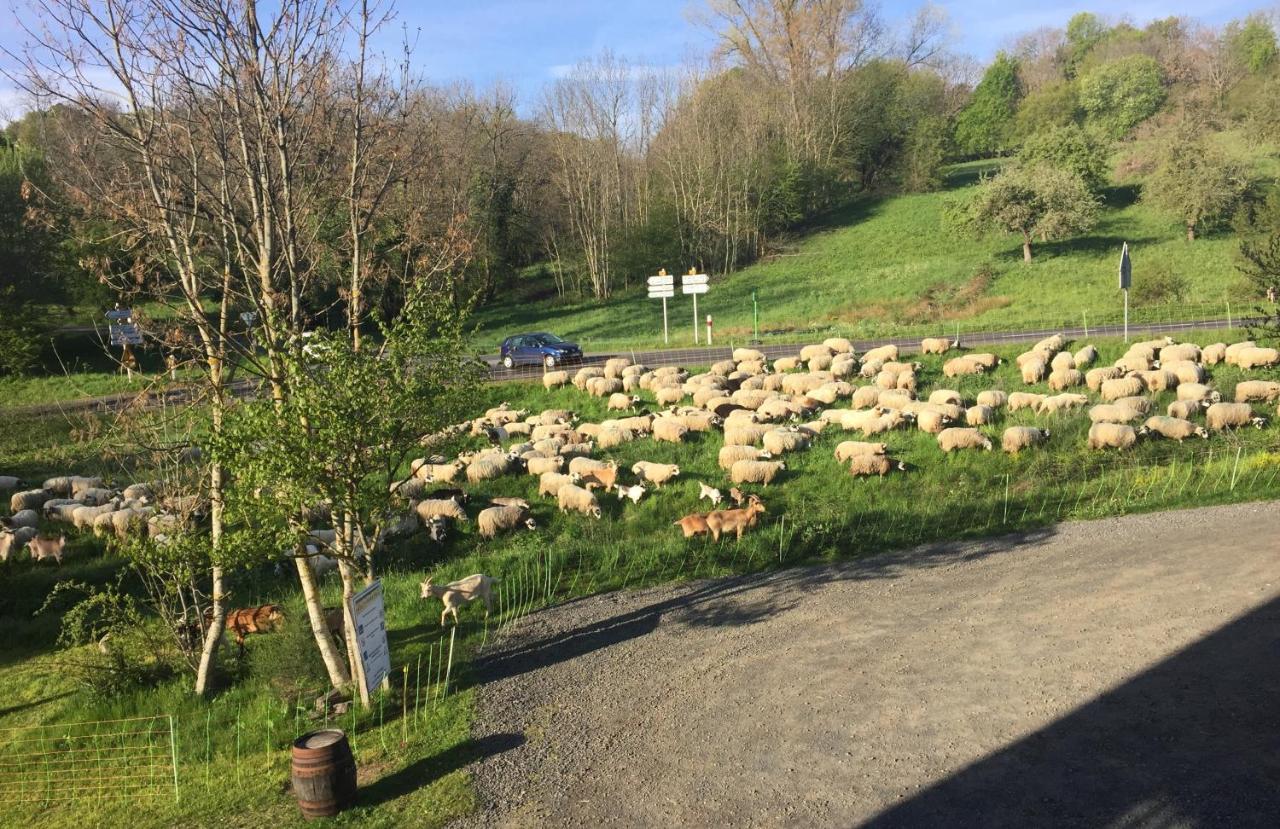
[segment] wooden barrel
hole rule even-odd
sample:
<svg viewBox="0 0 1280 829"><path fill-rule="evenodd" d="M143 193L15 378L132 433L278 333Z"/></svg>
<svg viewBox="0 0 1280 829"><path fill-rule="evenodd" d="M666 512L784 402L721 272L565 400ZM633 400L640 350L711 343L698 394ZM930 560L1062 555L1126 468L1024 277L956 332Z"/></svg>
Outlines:
<svg viewBox="0 0 1280 829"><path fill-rule="evenodd" d="M308 819L333 816L353 805L357 794L356 769L353 755L344 731L336 729L326 729L305 734L294 742L292 750L292 786L302 813Z"/></svg>

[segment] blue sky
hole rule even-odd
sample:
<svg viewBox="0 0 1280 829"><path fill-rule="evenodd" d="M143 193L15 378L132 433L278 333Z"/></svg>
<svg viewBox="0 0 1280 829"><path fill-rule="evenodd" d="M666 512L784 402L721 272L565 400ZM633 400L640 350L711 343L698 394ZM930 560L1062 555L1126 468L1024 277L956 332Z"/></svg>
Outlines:
<svg viewBox="0 0 1280 829"><path fill-rule="evenodd" d="M712 43L712 34L689 20L688 8L702 5L698 0L422 0L398 0L398 20L384 36L384 48L397 50L403 25L418 38L414 61L431 82L467 80L482 88L500 80L516 88L524 111L533 108L540 89L566 67L607 48L637 64L658 66L679 64L687 55L705 53ZM1092 10L1114 18L1127 17L1141 23L1153 18L1182 13L1216 25L1270 5L1263 0L1134 0L1120 3L998 0L947 0L936 3L946 9L952 22L955 47L985 61L1015 34L1046 25L1061 26L1076 11ZM880 0L883 17L899 21L920 4L914 0ZM14 25L0 26L0 43L13 48L20 42ZM14 106L14 95L0 79L0 108Z"/></svg>

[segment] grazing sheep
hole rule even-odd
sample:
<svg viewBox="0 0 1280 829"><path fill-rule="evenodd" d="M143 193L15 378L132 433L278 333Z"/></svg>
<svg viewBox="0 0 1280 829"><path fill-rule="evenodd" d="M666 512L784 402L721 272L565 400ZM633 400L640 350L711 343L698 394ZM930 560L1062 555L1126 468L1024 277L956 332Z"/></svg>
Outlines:
<svg viewBox="0 0 1280 829"><path fill-rule="evenodd" d="M1051 372L1048 379L1048 384L1051 390L1060 391L1073 387L1084 385L1084 375L1079 371L1073 368L1068 369L1059 369Z"/></svg>
<svg viewBox="0 0 1280 829"><path fill-rule="evenodd" d="M65 534L56 539L48 538L42 538L37 535L29 540L26 544L32 560L38 563L48 559L53 559L57 565L61 566L65 544Z"/></svg>
<svg viewBox="0 0 1280 829"><path fill-rule="evenodd" d="M774 361L774 371L779 373L793 371L803 362L802 358L798 356L793 356L789 357L783 357L779 358Z"/></svg>
<svg viewBox="0 0 1280 829"><path fill-rule="evenodd" d="M1051 430L1022 426L1014 426L1006 429L1002 436L1002 451L1013 455L1024 449L1032 448L1041 444L1049 439Z"/></svg>
<svg viewBox="0 0 1280 829"><path fill-rule="evenodd" d="M52 498L55 493L43 488L16 492L10 497L10 512L15 513L29 509L37 509L43 507L44 503Z"/></svg>
<svg viewBox="0 0 1280 829"><path fill-rule="evenodd" d="M588 490L572 484L567 484L560 487L557 493L558 510L562 512L575 511L582 513L598 520L602 515L601 510L594 494Z"/></svg>
<svg viewBox="0 0 1280 829"><path fill-rule="evenodd" d="M1221 394L1208 386L1200 383L1180 383L1176 392L1176 399L1180 401L1192 401L1198 403L1204 401L1211 403L1221 401Z"/></svg>
<svg viewBox="0 0 1280 829"><path fill-rule="evenodd" d="M1187 400L1178 400L1168 405L1166 412L1168 416L1188 420L1200 413L1211 404L1209 401Z"/></svg>
<svg viewBox="0 0 1280 829"><path fill-rule="evenodd" d="M735 463L730 470L730 476L731 482L736 484L747 483L757 483L767 487L781 472L786 471L786 464L781 461L763 461L743 460Z"/></svg>
<svg viewBox="0 0 1280 829"><path fill-rule="evenodd" d="M1026 408L1035 410L1047 396L1043 394L1022 392L1015 392L1009 395L1007 403L1007 408L1011 412Z"/></svg>
<svg viewBox="0 0 1280 829"><path fill-rule="evenodd" d="M1144 416L1150 413L1154 407L1153 401L1149 398L1138 396L1120 398L1112 402L1116 405L1121 405L1129 408Z"/></svg>
<svg viewBox="0 0 1280 829"><path fill-rule="evenodd" d="M1142 416L1143 414L1130 407L1114 404L1101 404L1092 407L1087 414L1092 423L1106 422L1111 423L1128 423Z"/></svg>
<svg viewBox="0 0 1280 829"><path fill-rule="evenodd" d="M853 344L849 339L841 337L830 337L823 340L822 344L831 350L834 354L853 354L855 350Z"/></svg>
<svg viewBox="0 0 1280 829"><path fill-rule="evenodd" d="M880 395L878 405L887 409L906 409L915 398L915 395L908 391L902 390L883 391Z"/></svg>
<svg viewBox="0 0 1280 829"><path fill-rule="evenodd" d="M1257 346L1255 341L1250 340L1235 343L1227 346L1224 351L1223 361L1231 365L1237 365L1237 359L1239 354L1243 351Z"/></svg>
<svg viewBox="0 0 1280 829"><path fill-rule="evenodd" d="M561 370L546 372L543 376L542 381L545 389L549 390L553 388L569 385L570 379L569 372Z"/></svg>
<svg viewBox="0 0 1280 829"><path fill-rule="evenodd" d="M526 460L526 470L529 474L539 476L547 472L559 472L564 468L565 459L559 455L551 457L531 457Z"/></svg>
<svg viewBox="0 0 1280 829"><path fill-rule="evenodd" d="M976 402L978 405L987 406L993 409L998 409L1003 407L1008 404L1009 394L1001 390L984 390L977 395Z"/></svg>
<svg viewBox="0 0 1280 829"><path fill-rule="evenodd" d="M1179 384L1188 383L1203 383L1207 378L1207 372L1201 364L1187 361L1175 361L1162 364L1162 369L1171 372L1177 377Z"/></svg>
<svg viewBox="0 0 1280 829"><path fill-rule="evenodd" d="M529 530L534 530L537 526L535 521L529 514L527 507L508 505L498 505L489 507L480 511L477 517L477 527L479 535L483 538L494 538L500 533L512 530L522 526Z"/></svg>
<svg viewBox="0 0 1280 829"><path fill-rule="evenodd" d="M680 423L690 432L697 432L702 433L709 432L723 425L723 420L710 411L687 411L668 417Z"/></svg>
<svg viewBox="0 0 1280 829"><path fill-rule="evenodd" d="M690 538L696 535L710 535L710 528L707 523L705 514L695 514L685 516L673 523L673 526L680 526L685 539Z"/></svg>
<svg viewBox="0 0 1280 829"><path fill-rule="evenodd" d="M878 387L872 386L858 387L851 396L850 407L856 410L872 408L878 404L881 391Z"/></svg>
<svg viewBox="0 0 1280 829"><path fill-rule="evenodd" d="M656 419L653 424L653 440L661 442L681 443L691 430L677 419L664 417Z"/></svg>
<svg viewBox="0 0 1280 829"><path fill-rule="evenodd" d="M1150 434L1158 435L1181 442L1187 438L1195 436L1206 439L1210 436L1208 430L1187 420L1173 417L1154 416L1147 419L1144 425Z"/></svg>
<svg viewBox="0 0 1280 829"><path fill-rule="evenodd" d="M751 460L768 459L772 457L771 453L766 450L759 449L750 445L728 445L721 448L718 453L718 464L721 469L729 470L734 462L741 460Z"/></svg>
<svg viewBox="0 0 1280 829"><path fill-rule="evenodd" d="M569 472L580 475L585 475L589 472L609 466L611 462L602 461L586 457L576 457L570 460L568 468Z"/></svg>
<svg viewBox="0 0 1280 829"><path fill-rule="evenodd" d="M417 502L414 506L414 511L420 520L425 523L434 517L444 517L464 522L468 520L466 512L457 500L450 498L444 499L428 499Z"/></svg>
<svg viewBox="0 0 1280 829"><path fill-rule="evenodd" d="M747 361L765 361L767 358L762 352L754 349L739 347L732 350L732 360L736 363Z"/></svg>
<svg viewBox="0 0 1280 829"><path fill-rule="evenodd" d="M802 347L799 353L800 361L807 362L818 356L827 357L831 357L835 354L832 349L824 344L810 344Z"/></svg>
<svg viewBox="0 0 1280 829"><path fill-rule="evenodd" d="M1050 363L1051 372L1067 371L1076 369L1076 365L1073 356L1068 352L1063 351L1054 355Z"/></svg>
<svg viewBox="0 0 1280 829"><path fill-rule="evenodd" d="M1193 343L1180 343L1182 344L1167 345L1161 348L1158 353L1158 359L1162 365L1172 362L1181 361L1200 362L1202 355L1201 349Z"/></svg>
<svg viewBox="0 0 1280 829"><path fill-rule="evenodd" d="M1252 425L1259 429L1263 428L1267 422L1266 418L1254 415L1252 408L1248 403L1233 403L1219 402L1211 405L1206 412L1206 423L1211 430L1220 431Z"/></svg>
<svg viewBox="0 0 1280 829"><path fill-rule="evenodd" d="M565 457L574 458L582 457L587 458L593 453L595 448L594 443L590 442L580 442L576 443L569 443L560 447L558 454Z"/></svg>
<svg viewBox="0 0 1280 829"><path fill-rule="evenodd" d="M845 462L862 455L885 455L887 451L887 444L879 442L843 441L835 447L834 456L837 461Z"/></svg>
<svg viewBox="0 0 1280 829"><path fill-rule="evenodd" d="M645 461L639 461L632 466L631 472L641 480L653 484L655 489L659 489L666 483L680 475L680 466L673 464L667 464Z"/></svg>
<svg viewBox="0 0 1280 829"><path fill-rule="evenodd" d="M917 413L916 426L920 431L931 434L937 434L952 424L955 420L951 416L932 409L924 409Z"/></svg>
<svg viewBox="0 0 1280 829"><path fill-rule="evenodd" d="M992 441L975 428L953 427L944 430L937 435L938 446L945 452L950 452L962 449L981 449L989 452L993 447Z"/></svg>
<svg viewBox="0 0 1280 829"><path fill-rule="evenodd" d="M553 472L547 472L540 475L538 495L543 496L556 497L560 487L571 484L578 485L581 481L581 475L574 473L564 474Z"/></svg>
<svg viewBox="0 0 1280 829"><path fill-rule="evenodd" d="M14 490L23 485L22 480L16 476L0 475L0 491L9 491Z"/></svg>
<svg viewBox="0 0 1280 829"><path fill-rule="evenodd" d="M1101 449L1106 448L1127 449L1133 447L1141 435L1145 435L1147 431L1145 426L1137 430L1127 424L1098 422L1092 425L1088 433L1087 444L1088 449Z"/></svg>
<svg viewBox="0 0 1280 829"><path fill-rule="evenodd" d="M1245 402L1258 401L1271 403L1280 400L1280 382L1257 380L1241 381L1236 386L1234 396L1235 402Z"/></svg>
<svg viewBox="0 0 1280 829"><path fill-rule="evenodd" d="M698 482L699 490L698 500L705 498L711 502L713 506L718 506L724 498L719 489L709 486L702 482Z"/></svg>
<svg viewBox="0 0 1280 829"><path fill-rule="evenodd" d="M679 403L686 396L683 388L677 387L665 387L657 389L654 393L656 402L660 406L665 406Z"/></svg>
<svg viewBox="0 0 1280 829"><path fill-rule="evenodd" d="M953 347L953 342L946 338L924 338L921 343L921 353L926 354L936 354L940 355L946 353L949 349Z"/></svg>
<svg viewBox="0 0 1280 829"><path fill-rule="evenodd" d="M1086 345L1073 355L1073 361L1077 369L1090 365L1098 359L1099 355L1097 349L1092 345Z"/></svg>
<svg viewBox="0 0 1280 829"><path fill-rule="evenodd" d="M619 500L630 499L634 505L640 500L648 490L641 484L626 486L619 484L613 487Z"/></svg>
<svg viewBox="0 0 1280 829"><path fill-rule="evenodd" d="M1121 398L1140 395L1147 389L1143 380L1140 376L1128 376L1120 378L1112 379L1103 381L1100 390L1101 399L1105 402L1112 402Z"/></svg>
<svg viewBox="0 0 1280 829"><path fill-rule="evenodd" d="M599 488L606 490L612 489L617 484L618 468L615 462L611 461L608 464L580 472L581 477L580 486L589 490Z"/></svg>
<svg viewBox="0 0 1280 829"><path fill-rule="evenodd" d="M1150 371L1142 372L1138 374L1142 379L1144 384L1149 391L1157 393L1176 388L1180 382L1178 376L1173 372L1163 369L1154 369Z"/></svg>
<svg viewBox="0 0 1280 829"><path fill-rule="evenodd" d="M1044 398L1035 408L1036 414L1056 414L1085 406L1088 402L1087 396L1080 394L1066 393Z"/></svg>
<svg viewBox="0 0 1280 829"><path fill-rule="evenodd" d="M1207 365L1215 365L1224 361L1226 357L1227 344L1220 342L1206 346L1202 351L1201 356L1201 361Z"/></svg>
<svg viewBox="0 0 1280 829"><path fill-rule="evenodd" d="M116 511L119 507L119 501L114 500L105 504L96 506L80 506L73 509L70 516L72 524L78 529L87 530L92 529L94 522L98 516Z"/></svg>
<svg viewBox="0 0 1280 829"><path fill-rule="evenodd" d="M906 426L914 419L914 415L895 410L886 410L883 414L870 420L858 428L865 436L872 436ZM842 423L845 429L849 428L846 424Z"/></svg>
<svg viewBox="0 0 1280 829"><path fill-rule="evenodd" d="M958 406L964 406L964 401L962 395L957 391L946 389L936 389L928 396L928 402L934 404L950 404Z"/></svg>
<svg viewBox="0 0 1280 829"><path fill-rule="evenodd" d="M1024 384L1030 385L1039 383L1044 381L1048 372L1047 364L1042 360L1036 359L1025 362L1020 369L1021 377Z"/></svg>
<svg viewBox="0 0 1280 829"><path fill-rule="evenodd" d="M893 470L906 471L906 464L900 461L896 461L883 454L858 454L849 458L848 473L856 477L866 477L874 475L879 477L883 477Z"/></svg>
<svg viewBox="0 0 1280 829"><path fill-rule="evenodd" d="M1124 371L1114 366L1108 367L1101 367L1089 370L1085 375L1086 384L1089 389L1095 393L1099 391L1103 383L1108 380L1120 378L1124 376Z"/></svg>
<svg viewBox="0 0 1280 829"><path fill-rule="evenodd" d="M441 483L452 483L465 468L463 463L456 461L448 464L423 463L416 467L415 475L423 481Z"/></svg>
<svg viewBox="0 0 1280 829"><path fill-rule="evenodd" d="M516 463L512 458L502 454L491 453L478 456L466 466L466 476L469 483L477 483L484 480L491 480L502 476L515 469Z"/></svg>
<svg viewBox="0 0 1280 829"><path fill-rule="evenodd" d="M601 450L605 450L615 448L636 439L639 435L631 430L622 428L602 428L596 436L596 443Z"/></svg>
<svg viewBox="0 0 1280 829"><path fill-rule="evenodd" d="M764 435L770 431L772 427L760 424L736 424L731 427L727 427L724 434L724 445L729 446L747 446L758 445L763 441Z"/></svg>
<svg viewBox="0 0 1280 829"><path fill-rule="evenodd" d="M456 626L458 623L457 608L478 599L484 602L486 618L491 611L492 597L492 585L497 580L482 574L474 574L463 579L439 586L433 584L433 579L429 578L421 584L421 598L425 599L434 597L442 600L444 607L441 616L441 627L445 625L446 616L452 613Z"/></svg>
<svg viewBox="0 0 1280 829"><path fill-rule="evenodd" d="M608 410L614 410L623 411L632 410L638 407L641 402L641 398L635 395L630 395L623 393L614 393L609 396L607 407Z"/></svg>
<svg viewBox="0 0 1280 829"><path fill-rule="evenodd" d="M809 448L811 441L807 436L795 431L776 429L765 434L762 441L765 450L773 455L780 455L788 452L799 451Z"/></svg>
<svg viewBox="0 0 1280 829"><path fill-rule="evenodd" d="M982 374L988 370L983 363L967 355L950 359L943 364L943 375L949 378L961 376Z"/></svg>
<svg viewBox="0 0 1280 829"><path fill-rule="evenodd" d="M745 529L753 528L757 524L759 515L765 512L765 506L757 497L751 496L746 507L728 510L716 510L707 514L706 521L714 540L718 541L722 535L731 532L735 533L736 538L739 542Z"/></svg>
<svg viewBox="0 0 1280 829"><path fill-rule="evenodd" d="M899 354L898 346L893 344L888 344L868 350L863 356L864 364L868 361L876 361L885 362L898 360Z"/></svg>
<svg viewBox="0 0 1280 829"><path fill-rule="evenodd" d="M966 355L967 359L972 360L983 366L988 371L993 370L1003 363L1003 359L992 353L980 353L977 352Z"/></svg>
<svg viewBox="0 0 1280 829"><path fill-rule="evenodd" d="M15 529L23 527L37 527L39 519L39 512L34 509L25 509L16 512L7 517L0 517L0 525L8 529Z"/></svg>
<svg viewBox="0 0 1280 829"><path fill-rule="evenodd" d="M966 425L973 427L993 424L996 418L996 410L991 406L982 404L978 404L965 410L965 421Z"/></svg>
<svg viewBox="0 0 1280 829"><path fill-rule="evenodd" d="M37 536L38 532L35 527L19 527L11 530L7 529L0 530L0 562L7 562L14 553L26 546L26 544Z"/></svg>

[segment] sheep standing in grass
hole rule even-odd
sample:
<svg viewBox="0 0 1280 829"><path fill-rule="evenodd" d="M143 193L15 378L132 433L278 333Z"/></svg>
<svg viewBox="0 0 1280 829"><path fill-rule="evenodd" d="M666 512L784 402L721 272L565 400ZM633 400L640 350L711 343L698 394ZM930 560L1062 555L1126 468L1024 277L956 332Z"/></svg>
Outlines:
<svg viewBox="0 0 1280 829"><path fill-rule="evenodd" d="M550 390L557 387L561 387L569 384L570 380L568 371L559 370L546 372L543 376L542 381L545 389Z"/></svg>
<svg viewBox="0 0 1280 829"><path fill-rule="evenodd" d="M1007 407L1010 412L1017 411L1025 408L1035 410L1047 396L1043 394L1023 392L1014 392L1008 396Z"/></svg>
<svg viewBox="0 0 1280 829"><path fill-rule="evenodd" d="M1036 447L1048 440L1050 436L1050 430L1023 426L1014 426L1006 429L1002 436L1002 451L1011 454L1015 454L1025 449Z"/></svg>
<svg viewBox="0 0 1280 829"><path fill-rule="evenodd" d="M1188 438L1193 437L1209 438L1208 430L1187 420L1172 417L1154 416L1147 419L1144 424L1149 433L1180 442Z"/></svg>
<svg viewBox="0 0 1280 829"><path fill-rule="evenodd" d="M1198 363L1185 361L1177 361L1162 365L1162 369L1170 372L1177 378L1179 386L1183 384L1195 384L1204 383L1207 378L1207 373L1203 366Z"/></svg>
<svg viewBox="0 0 1280 829"><path fill-rule="evenodd" d="M1259 429L1263 428L1267 422L1264 417L1255 416L1251 407L1248 403L1229 403L1221 402L1210 405L1206 413L1206 423L1211 430L1218 431L1239 428L1251 425Z"/></svg>
<svg viewBox="0 0 1280 829"><path fill-rule="evenodd" d="M597 433L596 440L598 447L602 450L612 449L637 439L636 433L628 429L618 428L603 428Z"/></svg>
<svg viewBox="0 0 1280 829"><path fill-rule="evenodd" d="M986 366L969 356L963 356L947 360L943 366L943 375L949 378L961 376L981 374L988 370Z"/></svg>
<svg viewBox="0 0 1280 829"><path fill-rule="evenodd" d="M560 472L564 467L565 459L559 455L551 457L531 457L526 460L526 470L530 475L539 476L547 472Z"/></svg>
<svg viewBox="0 0 1280 829"><path fill-rule="evenodd" d="M916 427L921 431L930 434L938 434L953 423L954 419L948 415L932 409L925 409L917 413Z"/></svg>
<svg viewBox="0 0 1280 829"><path fill-rule="evenodd" d="M1048 379L1048 384L1051 390L1060 391L1073 387L1084 385L1084 375L1079 371L1073 368L1068 369L1058 369L1051 372Z"/></svg>
<svg viewBox="0 0 1280 829"><path fill-rule="evenodd" d="M1145 391L1146 387L1141 377L1135 376L1129 376L1120 378L1102 381L1100 392L1103 402L1112 402L1121 398L1140 395Z"/></svg>
<svg viewBox="0 0 1280 829"><path fill-rule="evenodd" d="M880 442L843 441L835 447L834 456L837 461L846 462L857 456L866 455L885 455L887 451L887 444Z"/></svg>
<svg viewBox="0 0 1280 829"><path fill-rule="evenodd" d="M747 483L755 483L767 486L779 475L786 470L786 464L781 461L758 461L744 460L734 463L730 470L730 476L731 482L736 484Z"/></svg>
<svg viewBox="0 0 1280 829"><path fill-rule="evenodd" d="M637 409L641 402L641 398L635 395L629 395L621 392L610 394L607 405L607 409L611 411L624 411Z"/></svg>
<svg viewBox="0 0 1280 829"><path fill-rule="evenodd" d="M575 511L599 520L602 514L594 493L572 484L568 484L560 487L557 493L558 508L560 512Z"/></svg>
<svg viewBox="0 0 1280 829"><path fill-rule="evenodd" d="M543 496L556 497L559 489L565 485L578 485L581 481L581 476L575 473L566 474L547 472L540 475L538 495Z"/></svg>
<svg viewBox="0 0 1280 829"><path fill-rule="evenodd" d="M8 529L14 529L22 527L34 527L38 526L39 518L39 514L37 510L33 509L24 509L15 512L6 518L0 516L0 525Z"/></svg>
<svg viewBox="0 0 1280 829"><path fill-rule="evenodd" d="M1264 402L1275 402L1280 399L1280 382L1257 380L1239 382L1235 388L1234 401L1240 403L1257 401Z"/></svg>
<svg viewBox="0 0 1280 829"><path fill-rule="evenodd" d="M1196 416L1209 407L1211 403L1207 401L1185 400L1178 400L1168 405L1166 412L1167 416L1188 420Z"/></svg>
<svg viewBox="0 0 1280 829"><path fill-rule="evenodd" d="M896 461L883 454L858 454L849 458L848 473L856 477L868 477L873 475L883 477L893 470L906 471L906 464L900 461Z"/></svg>
<svg viewBox="0 0 1280 829"><path fill-rule="evenodd" d="M478 456L467 465L466 474L468 482L473 483L497 478L503 476L516 467L516 462L505 454L489 453Z"/></svg>
<svg viewBox="0 0 1280 829"><path fill-rule="evenodd" d="M1085 406L1088 402L1088 398L1082 394L1066 393L1044 398L1035 408L1036 414L1056 414Z"/></svg>
<svg viewBox="0 0 1280 829"><path fill-rule="evenodd" d="M1137 419L1142 414L1130 407L1114 404L1099 404L1091 408L1087 414L1092 423L1127 423Z"/></svg>
<svg viewBox="0 0 1280 829"><path fill-rule="evenodd" d="M765 434L771 430L770 426L759 424L744 424L740 423L726 428L724 435L724 445L729 446L752 446L760 444L763 440Z"/></svg>
<svg viewBox="0 0 1280 829"><path fill-rule="evenodd" d="M691 430L685 424L674 418L666 417L660 417L653 422L653 439L658 442L682 443Z"/></svg>
<svg viewBox="0 0 1280 829"><path fill-rule="evenodd" d="M442 517L464 522L468 520L466 512L458 501L451 498L445 499L428 499L417 502L414 506L414 512L424 524L434 517Z"/></svg>
<svg viewBox="0 0 1280 829"><path fill-rule="evenodd" d="M718 453L718 464L721 469L728 471L737 460L751 460L770 459L773 455L766 450L747 445L729 445L721 448Z"/></svg>
<svg viewBox="0 0 1280 829"><path fill-rule="evenodd" d="M49 500L53 497L53 493L44 488L17 492L10 497L10 512L14 513L28 509L39 509Z"/></svg>
<svg viewBox="0 0 1280 829"><path fill-rule="evenodd" d="M777 429L766 433L762 441L765 450L773 455L780 455L785 453L807 449L810 445L810 439L797 431L790 431L782 429Z"/></svg>
<svg viewBox="0 0 1280 829"><path fill-rule="evenodd" d="M16 489L22 485L22 480L16 476L0 475L0 491L8 492Z"/></svg>
<svg viewBox="0 0 1280 829"><path fill-rule="evenodd" d="M999 409L1007 405L1009 398L1009 394L1002 390L984 390L978 394L975 402L979 405L988 406L994 409Z"/></svg>
<svg viewBox="0 0 1280 829"><path fill-rule="evenodd" d="M992 424L996 418L996 411L992 406L979 404L966 409L965 414L965 422L967 426L974 427Z"/></svg>
<svg viewBox="0 0 1280 829"><path fill-rule="evenodd" d="M945 353L953 347L952 341L946 338L924 338L921 343L921 353L926 354L936 354L940 355Z"/></svg>
<svg viewBox="0 0 1280 829"><path fill-rule="evenodd" d="M975 428L953 427L944 430L937 435L938 446L945 452L950 452L962 449L981 449L989 452L993 447L992 441Z"/></svg>
<svg viewBox="0 0 1280 829"><path fill-rule="evenodd" d="M1147 431L1145 426L1137 430L1128 424L1106 423L1093 423L1090 428L1087 439L1087 448L1092 449L1102 449L1106 448L1125 449L1132 448L1137 442L1139 435L1145 435Z"/></svg>
<svg viewBox="0 0 1280 829"><path fill-rule="evenodd" d="M667 464L645 461L639 461L632 466L631 472L643 481L653 484L655 489L660 489L663 484L672 480L680 475L680 467L675 464Z"/></svg>
<svg viewBox="0 0 1280 829"><path fill-rule="evenodd" d="M1241 350L1236 356L1235 361L1237 366L1245 370L1275 366L1280 360L1280 350L1273 348L1265 348L1254 347Z"/></svg>
<svg viewBox="0 0 1280 829"><path fill-rule="evenodd" d="M1073 355L1073 361L1077 369L1090 365L1098 359L1099 355L1097 349L1092 345L1086 345Z"/></svg>
<svg viewBox="0 0 1280 829"><path fill-rule="evenodd" d="M1124 376L1124 371L1116 367L1099 367L1088 371L1085 375L1086 386L1093 392L1099 392L1103 383L1108 380L1120 378Z"/></svg>
<svg viewBox="0 0 1280 829"><path fill-rule="evenodd" d="M529 514L528 509L517 506L493 506L480 511L477 517L477 524L478 534L483 538L493 538L501 533L513 530L523 525L528 530L536 529L536 522Z"/></svg>
<svg viewBox="0 0 1280 829"><path fill-rule="evenodd" d="M1256 347L1256 342L1251 340L1239 342L1226 346L1223 352L1223 361L1230 365L1238 365L1237 360L1238 356L1243 350Z"/></svg>
<svg viewBox="0 0 1280 829"><path fill-rule="evenodd" d="M1200 383L1180 383L1176 392L1176 399L1180 401L1193 401L1197 403L1203 402L1212 403L1221 401L1221 394L1208 386Z"/></svg>
<svg viewBox="0 0 1280 829"><path fill-rule="evenodd" d="M872 386L864 386L855 390L850 399L850 408L857 410L873 408L878 404L881 391L878 387Z"/></svg>
<svg viewBox="0 0 1280 829"><path fill-rule="evenodd" d="M1224 361L1226 356L1227 344L1220 342L1206 346L1202 351L1201 356L1201 361L1207 365L1215 365Z"/></svg>

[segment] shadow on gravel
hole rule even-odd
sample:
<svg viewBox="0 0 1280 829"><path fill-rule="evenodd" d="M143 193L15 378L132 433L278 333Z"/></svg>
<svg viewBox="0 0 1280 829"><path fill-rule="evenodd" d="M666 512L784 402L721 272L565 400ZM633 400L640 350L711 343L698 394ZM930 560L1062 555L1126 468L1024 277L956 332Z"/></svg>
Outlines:
<svg viewBox="0 0 1280 829"><path fill-rule="evenodd" d="M540 639L528 641L518 639L483 658L476 667L475 682L484 683L504 679L563 662L649 634L656 629L666 615L668 624L708 628L752 625L772 617L802 602L806 594L834 581L894 579L909 571L970 561L1043 544L1056 533L1052 526L1031 531L983 540L934 543L902 552L873 556L855 561L815 567L802 567L702 582L671 597Z"/></svg>
<svg viewBox="0 0 1280 829"><path fill-rule="evenodd" d="M469 739L436 755L422 759L394 773L387 775L360 789L359 802L362 808L372 808L410 793L431 782L461 768L519 747L527 741L523 734L502 733L475 739Z"/></svg>
<svg viewBox="0 0 1280 829"><path fill-rule="evenodd" d="M898 827L980 825L985 827L1174 826L1275 827L1280 813L1280 605L1278 598L1243 616L1045 728L960 771L874 818L867 827Z"/></svg>

